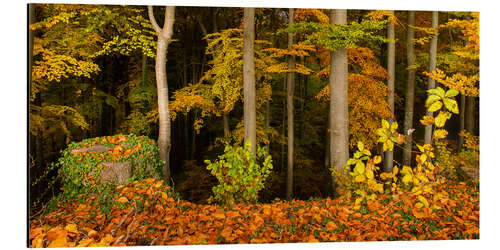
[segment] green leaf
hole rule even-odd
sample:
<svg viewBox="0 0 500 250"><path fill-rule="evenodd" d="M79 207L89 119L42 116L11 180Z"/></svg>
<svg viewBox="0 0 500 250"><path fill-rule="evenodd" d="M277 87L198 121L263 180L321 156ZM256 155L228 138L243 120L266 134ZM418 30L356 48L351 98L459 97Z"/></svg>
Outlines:
<svg viewBox="0 0 500 250"><path fill-rule="evenodd" d="M453 97L458 95L459 93L460 92L454 89L451 89L446 92L445 97Z"/></svg>
<svg viewBox="0 0 500 250"><path fill-rule="evenodd" d="M442 105L443 105L441 101L437 101L435 102L431 105L428 107L428 111L430 112L434 112L440 109L441 109Z"/></svg>
<svg viewBox="0 0 500 250"><path fill-rule="evenodd" d="M427 107L428 107L435 102L441 100L442 98L436 95L430 95L427 99L425 105Z"/></svg>
<svg viewBox="0 0 500 250"><path fill-rule="evenodd" d="M450 111L456 114L460 113L459 112L458 106L456 101L453 99L449 98L445 98L444 100L443 98L443 102L446 108Z"/></svg>

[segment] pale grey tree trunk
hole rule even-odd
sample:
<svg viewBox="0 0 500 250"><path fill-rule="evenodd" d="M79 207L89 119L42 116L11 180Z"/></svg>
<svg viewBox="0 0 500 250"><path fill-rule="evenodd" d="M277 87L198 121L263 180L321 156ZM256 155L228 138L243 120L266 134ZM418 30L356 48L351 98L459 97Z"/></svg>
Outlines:
<svg viewBox="0 0 500 250"><path fill-rule="evenodd" d="M413 67L415 63L414 40L414 30L413 26L415 25L415 11L408 11L407 43L407 67L409 67L408 71L407 82L407 86L405 102L405 112L404 129L404 133L408 133L409 130L413 129L414 100L414 96L415 92L414 90L416 69ZM405 140L405 144L403 152L403 165L410 166L411 162L412 136L412 133L406 135Z"/></svg>
<svg viewBox="0 0 500 250"><path fill-rule="evenodd" d="M287 145L288 149L287 160L287 173L286 196L286 200L291 200L293 193L293 168L294 146L294 105L293 101L294 93L294 87L295 83L294 78L294 72L288 72L287 75ZM295 65L295 60L294 56L288 56L288 71L294 69ZM288 50L291 50L293 45L294 39L293 33L288 33ZM289 11L289 24L293 24L294 9L290 8Z"/></svg>
<svg viewBox="0 0 500 250"><path fill-rule="evenodd" d="M387 65L388 75L389 77L388 82L388 86L389 92L387 98L388 103L391 108L391 112L394 117L394 97L395 85L394 87L395 81L395 39L394 24L391 20L388 25L387 34L387 38L392 41L388 43L388 52L387 56L388 58ZM393 151L386 151L384 159L384 172L392 172L393 168ZM393 118L389 119L389 123L393 123ZM394 15L394 11L392 10L389 12Z"/></svg>
<svg viewBox="0 0 500 250"><path fill-rule="evenodd" d="M243 42L243 74L244 96L244 133L245 143L250 142L251 146L251 150L254 154L256 151L256 104L255 77L254 54L255 26L255 21L254 17L255 13L255 8L244 8Z"/></svg>
<svg viewBox="0 0 500 250"><path fill-rule="evenodd" d="M436 33L434 37L432 39L430 43L429 60L429 72L435 71L436 67L437 46L438 38L438 34ZM433 126L428 124L425 128L425 132L424 143L426 144L431 144ZM436 28L437 30L438 24L438 12L433 10L432 15L432 28ZM435 80L429 77L428 80L428 84L427 89L434 89L435 87ZM427 112L426 115L429 116L433 116L433 112Z"/></svg>
<svg viewBox="0 0 500 250"><path fill-rule="evenodd" d="M330 74L329 78L330 90L330 126L331 130L330 137L330 165L339 172L346 163L349 157L348 138L348 84L347 80L348 76L347 59L347 51L345 47L341 47L335 51L330 53ZM346 24L347 20L347 10L343 9L344 10L334 10L330 12L330 24ZM334 179L333 181L334 190L336 189Z"/></svg>
<svg viewBox="0 0 500 250"><path fill-rule="evenodd" d="M169 105L167 76L166 71L166 56L169 43L170 44L173 31L173 26L175 19L175 6L169 6L165 7L165 19L163 28L160 28L154 17L152 6L148 6L148 13L150 21L158 36L155 67L158 96L159 129L158 145L160 158L165 162L162 172L167 184L170 180L169 156L171 145L171 129Z"/></svg>

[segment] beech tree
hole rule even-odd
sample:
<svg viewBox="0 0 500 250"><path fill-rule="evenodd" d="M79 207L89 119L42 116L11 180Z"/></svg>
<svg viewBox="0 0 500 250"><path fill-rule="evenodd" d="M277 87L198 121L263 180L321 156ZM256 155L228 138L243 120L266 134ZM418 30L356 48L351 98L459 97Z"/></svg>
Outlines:
<svg viewBox="0 0 500 250"><path fill-rule="evenodd" d="M159 26L154 16L152 6L148 6L148 14L152 25L158 36L155 67L158 98L159 131L158 144L160 157L165 163L163 170L163 176L168 183L170 179L169 155L171 147L171 132L170 115L168 93L168 87L166 69L166 56L168 47L171 42L173 33L173 26L175 19L175 6L165 6L165 18L163 27Z"/></svg>
<svg viewBox="0 0 500 250"><path fill-rule="evenodd" d="M387 101L391 108L392 115L394 116L394 95L395 87L394 89L395 75L395 41L394 23L390 17L389 22L387 30L387 38L390 40L388 44L387 61L388 80L387 83L389 91L387 98ZM391 150L385 153L384 164L384 172L392 172L393 166L393 151ZM393 119L389 119L389 123L393 123ZM393 10L389 14L395 15Z"/></svg>
<svg viewBox="0 0 500 250"><path fill-rule="evenodd" d="M407 46L407 68L408 72L407 81L407 86L405 100L405 111L404 128L404 132L407 133L405 137L405 143L403 153L403 165L409 166L411 162L412 137L412 133L410 132L413 128L414 101L415 91L415 77L416 69L414 65L415 63L414 40L415 34L414 30L415 22L415 11L408 11L408 19L406 44Z"/></svg>
<svg viewBox="0 0 500 250"><path fill-rule="evenodd" d="M256 102L255 79L254 51L255 29L255 21L254 17L255 13L255 8L244 8L243 40L243 81L244 103L244 143L251 143L251 150L255 155L256 151Z"/></svg>
<svg viewBox="0 0 500 250"><path fill-rule="evenodd" d="M287 74L287 135L288 148L287 161L287 181L286 196L287 200L291 200L293 193L293 176L294 160L293 162L294 154L294 104L293 100L294 94L294 84L295 86L293 67L294 69L295 60L293 55L288 55L288 68L289 72ZM292 50L294 39L293 33L288 33L288 50ZM289 24L294 24L294 9L290 7L289 12Z"/></svg>
<svg viewBox="0 0 500 250"><path fill-rule="evenodd" d="M348 74L347 61L347 52L346 47L340 47L330 53L330 74L329 78L330 92L330 138L330 166L340 172L342 168L349 158L349 143L348 139L349 135L348 130L349 121L348 104L348 89L347 78ZM347 10L331 10L330 15L330 24L346 24L347 20Z"/></svg>
<svg viewBox="0 0 500 250"><path fill-rule="evenodd" d="M427 72L432 72L436 69L437 55L438 32L437 27L438 29L438 12L433 10L432 15L432 28L435 29L435 33L432 38L430 43L429 58L429 71ZM427 125L425 128L424 142L425 144L429 144L431 143L432 133L432 125ZM435 80L430 77L428 79L428 83L427 88L428 90L436 88L435 87ZM433 116L433 112L428 111L426 115L429 116Z"/></svg>

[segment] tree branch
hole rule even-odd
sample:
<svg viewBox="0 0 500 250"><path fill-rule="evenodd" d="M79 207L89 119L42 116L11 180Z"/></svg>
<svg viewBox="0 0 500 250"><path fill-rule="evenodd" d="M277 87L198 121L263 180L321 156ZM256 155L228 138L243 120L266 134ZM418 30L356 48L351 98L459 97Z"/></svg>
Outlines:
<svg viewBox="0 0 500 250"><path fill-rule="evenodd" d="M153 9L153 8L150 4L148 7L148 15L151 23L154 29L158 35L160 35L162 31L162 30L156 21L154 16Z"/></svg>

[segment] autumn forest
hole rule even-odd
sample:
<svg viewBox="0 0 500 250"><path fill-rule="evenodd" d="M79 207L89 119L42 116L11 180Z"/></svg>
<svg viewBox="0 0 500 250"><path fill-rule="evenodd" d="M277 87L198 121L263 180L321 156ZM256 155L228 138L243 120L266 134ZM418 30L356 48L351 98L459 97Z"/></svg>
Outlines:
<svg viewBox="0 0 500 250"><path fill-rule="evenodd" d="M257 8L58 4L28 4L28 165L29 247L128 246L321 242L390 241L479 239L479 12L284 8Z"/></svg>

